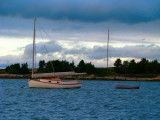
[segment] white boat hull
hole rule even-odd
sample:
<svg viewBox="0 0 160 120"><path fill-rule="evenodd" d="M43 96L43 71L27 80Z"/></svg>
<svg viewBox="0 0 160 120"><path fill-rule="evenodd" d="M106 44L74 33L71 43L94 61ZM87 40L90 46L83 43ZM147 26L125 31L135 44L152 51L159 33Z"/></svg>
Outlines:
<svg viewBox="0 0 160 120"><path fill-rule="evenodd" d="M67 82L68 81L64 82L62 81L58 82L54 83L56 82L53 83L49 82L45 82L38 80L29 80L28 83L29 83L29 87L32 88L44 88L48 89L46 88L51 89L70 89L77 88L81 88L82 85L83 84L75 81L71 81Z"/></svg>

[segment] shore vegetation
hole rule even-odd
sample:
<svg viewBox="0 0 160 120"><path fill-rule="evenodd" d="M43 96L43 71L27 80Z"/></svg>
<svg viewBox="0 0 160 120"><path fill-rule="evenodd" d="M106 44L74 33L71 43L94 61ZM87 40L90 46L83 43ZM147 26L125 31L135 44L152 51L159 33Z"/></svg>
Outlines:
<svg viewBox="0 0 160 120"><path fill-rule="evenodd" d="M134 59L130 61L125 61L121 62L123 61L119 58L115 61L114 66L115 66L114 69L115 72L121 74L159 74L160 72L160 63L156 60L150 61L147 59L146 58L142 58L139 62L135 62L135 60Z"/></svg>
<svg viewBox="0 0 160 120"><path fill-rule="evenodd" d="M115 67L104 68L106 67L100 68L98 68L94 66L91 62L87 63L86 64L84 60L80 60L80 61L76 66L74 62L75 61L69 62L65 60L54 60L45 62L45 60L41 60L40 59L38 68L36 68L36 73L42 73L61 72L66 72L73 71L79 73L87 73L86 77L87 76L96 76L100 77L109 76L120 76L139 77L154 77L160 74L160 63L156 60L151 61L145 58L143 58L139 61L137 63L134 59L130 61L123 61L119 58L115 61L114 66ZM28 68L28 64L26 63L21 64L17 63L6 67L5 69L1 70L0 71L1 74L31 74L31 69Z"/></svg>

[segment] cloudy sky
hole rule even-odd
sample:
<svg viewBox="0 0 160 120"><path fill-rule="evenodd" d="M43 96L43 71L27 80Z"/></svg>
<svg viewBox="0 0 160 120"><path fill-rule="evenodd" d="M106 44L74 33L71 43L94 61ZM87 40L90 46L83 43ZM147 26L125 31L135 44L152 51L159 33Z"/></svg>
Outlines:
<svg viewBox="0 0 160 120"><path fill-rule="evenodd" d="M33 27L34 16L37 18L36 27L36 63L40 60L49 60L58 59L62 60L73 61L77 64L82 58L87 62L91 62L98 67L106 67L107 45L107 33L109 28L110 34L109 57L109 66L113 66L114 61L118 58L125 60L137 59L137 61L144 57L152 60L156 59L160 61L160 0L0 0L0 68L4 68L8 65L16 63L23 63L27 62L31 67L32 53Z"/></svg>

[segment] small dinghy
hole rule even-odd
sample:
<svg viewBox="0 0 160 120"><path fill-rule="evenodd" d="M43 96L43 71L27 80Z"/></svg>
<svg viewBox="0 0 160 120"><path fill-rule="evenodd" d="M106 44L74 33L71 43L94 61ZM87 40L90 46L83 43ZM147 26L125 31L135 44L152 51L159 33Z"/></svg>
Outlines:
<svg viewBox="0 0 160 120"><path fill-rule="evenodd" d="M131 85L123 84L115 83L115 85L114 85L116 89L139 89L139 85Z"/></svg>

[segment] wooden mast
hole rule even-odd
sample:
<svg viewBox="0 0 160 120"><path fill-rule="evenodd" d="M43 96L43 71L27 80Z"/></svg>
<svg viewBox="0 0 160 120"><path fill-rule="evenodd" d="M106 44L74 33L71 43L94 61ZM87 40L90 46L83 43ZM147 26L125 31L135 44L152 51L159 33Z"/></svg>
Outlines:
<svg viewBox="0 0 160 120"><path fill-rule="evenodd" d="M107 69L108 67L108 54L109 42L109 28L108 30L108 35L107 48Z"/></svg>
<svg viewBox="0 0 160 120"><path fill-rule="evenodd" d="M34 25L33 38L33 50L32 63L32 79L34 76L34 51L35 39L35 28L36 18L34 18Z"/></svg>

